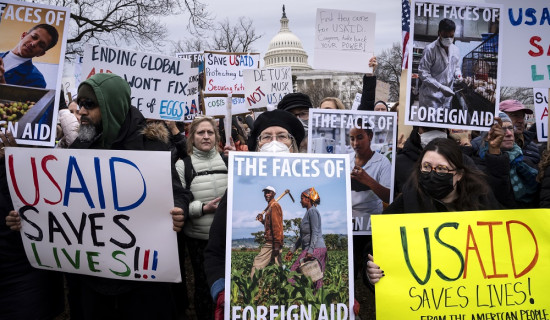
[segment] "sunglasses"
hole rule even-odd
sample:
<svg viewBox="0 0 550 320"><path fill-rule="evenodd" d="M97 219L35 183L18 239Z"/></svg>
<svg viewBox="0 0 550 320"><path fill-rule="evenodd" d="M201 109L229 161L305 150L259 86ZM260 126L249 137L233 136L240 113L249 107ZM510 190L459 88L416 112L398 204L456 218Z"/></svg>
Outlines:
<svg viewBox="0 0 550 320"><path fill-rule="evenodd" d="M92 110L100 106L90 99L87 99L85 98L80 100L77 103L80 109L83 108L87 110Z"/></svg>

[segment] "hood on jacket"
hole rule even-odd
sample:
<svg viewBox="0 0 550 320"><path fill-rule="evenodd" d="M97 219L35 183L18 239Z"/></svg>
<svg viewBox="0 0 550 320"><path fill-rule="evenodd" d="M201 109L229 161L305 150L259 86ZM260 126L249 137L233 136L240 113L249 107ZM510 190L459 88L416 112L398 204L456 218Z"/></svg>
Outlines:
<svg viewBox="0 0 550 320"><path fill-rule="evenodd" d="M114 74L100 73L93 76L82 82L79 86L88 85L93 89L100 107L102 127L102 134L99 143L100 148L110 148L112 144L119 134L119 131L126 118L128 112L131 106L131 89L127 82L122 78Z"/></svg>
<svg viewBox="0 0 550 320"><path fill-rule="evenodd" d="M157 140L167 144L169 144L171 135L168 129L163 121L155 120L148 120L146 124L141 132L147 139L152 140Z"/></svg>

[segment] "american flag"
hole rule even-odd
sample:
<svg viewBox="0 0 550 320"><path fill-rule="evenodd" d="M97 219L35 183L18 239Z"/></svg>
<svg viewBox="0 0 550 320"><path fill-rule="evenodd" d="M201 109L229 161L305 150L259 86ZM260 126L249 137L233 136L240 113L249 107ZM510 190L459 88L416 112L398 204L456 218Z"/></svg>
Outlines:
<svg viewBox="0 0 550 320"><path fill-rule="evenodd" d="M407 69L408 65L408 59L409 57L408 52L410 29L410 7L409 0L402 0L402 46L403 50L402 55L403 59L402 60L402 69Z"/></svg>

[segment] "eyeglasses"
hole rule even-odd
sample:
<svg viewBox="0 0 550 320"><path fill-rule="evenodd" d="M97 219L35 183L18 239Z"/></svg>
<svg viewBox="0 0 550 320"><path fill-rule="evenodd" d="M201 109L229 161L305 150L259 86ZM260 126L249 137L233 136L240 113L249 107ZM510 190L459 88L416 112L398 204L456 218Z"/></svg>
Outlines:
<svg viewBox="0 0 550 320"><path fill-rule="evenodd" d="M88 110L92 110L100 106L90 99L82 99L77 102L77 103L80 109L84 108L84 109Z"/></svg>
<svg viewBox="0 0 550 320"><path fill-rule="evenodd" d="M292 135L291 135L287 133L280 133L282 134L273 135L265 134L258 137L257 141L263 143L267 143L272 142L274 138L279 142L283 143L287 143L293 139Z"/></svg>
<svg viewBox="0 0 550 320"><path fill-rule="evenodd" d="M446 166L442 165L439 165L435 167L432 167L431 164L426 162L427 163L422 163L420 171L422 172L420 173L428 174L433 171L438 175L442 176L448 173L456 171L456 169L450 169Z"/></svg>

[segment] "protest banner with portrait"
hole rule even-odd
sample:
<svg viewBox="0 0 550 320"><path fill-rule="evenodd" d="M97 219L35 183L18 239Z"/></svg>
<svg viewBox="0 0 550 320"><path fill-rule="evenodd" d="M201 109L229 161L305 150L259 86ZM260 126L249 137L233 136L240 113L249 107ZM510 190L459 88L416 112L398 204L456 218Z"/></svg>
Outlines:
<svg viewBox="0 0 550 320"><path fill-rule="evenodd" d="M20 214L22 226L21 235L27 257L33 267L38 268L114 279L156 282L181 282L176 234L172 229L172 219L169 212L174 206L170 165L170 152L93 150L37 149L7 147L6 152L6 167L10 193L15 210Z"/></svg>
<svg viewBox="0 0 550 320"><path fill-rule="evenodd" d="M243 70L246 105L249 109L257 109L267 107L267 105L276 106L286 94L293 92L291 67L283 67L281 68L249 69Z"/></svg>
<svg viewBox="0 0 550 320"><path fill-rule="evenodd" d="M60 92L67 35L70 16L69 8L8 0L0 2L0 65L5 70L0 75L0 128L3 133L7 130L12 132L18 143L28 145L51 146L55 145L57 116L60 99Z"/></svg>
<svg viewBox="0 0 550 320"><path fill-rule="evenodd" d="M200 113L198 106L198 69L192 68L190 60L141 52L120 48L95 45L87 45L85 49L82 71L82 81L97 73L113 73L125 79L131 87L131 103L142 112L145 118L177 121L192 120L196 114Z"/></svg>
<svg viewBox="0 0 550 320"><path fill-rule="evenodd" d="M216 52L205 51L204 55L205 75L204 94L244 94L245 90L243 80L243 70L248 69L255 69L259 68L260 55L257 53L238 53Z"/></svg>
<svg viewBox="0 0 550 320"><path fill-rule="evenodd" d="M368 66L370 58L374 56L375 37L376 13L343 10L327 9L318 8L316 16L315 33L314 64L316 69L322 69L355 72L372 73L372 68Z"/></svg>
<svg viewBox="0 0 550 320"><path fill-rule="evenodd" d="M378 319L404 319L417 320L440 319L550 319L550 295L546 294L550 283L548 272L550 265L550 233L546 224L550 217L550 209L524 209L519 210L483 211L382 215L373 217L373 236L374 260L386 274L376 285L376 311Z"/></svg>
<svg viewBox="0 0 550 320"><path fill-rule="evenodd" d="M353 287L351 222L349 166L347 157L343 155L286 154L238 152L231 152L229 156L229 174L227 214L225 297L225 319L349 319L353 319Z"/></svg>
<svg viewBox="0 0 550 320"><path fill-rule="evenodd" d="M182 59L186 59L191 61L191 67L199 69L199 72L202 72L204 68L204 57L202 52L179 52L181 53L176 53L176 57Z"/></svg>
<svg viewBox="0 0 550 320"><path fill-rule="evenodd" d="M427 1L413 0L411 6L411 25L412 45L409 49L407 93L407 101L405 111L405 124L432 127L478 130L488 130L494 121L494 116L497 111L500 97L501 54L499 31L502 10L500 5L492 4L478 4L462 2Z"/></svg>
<svg viewBox="0 0 550 320"><path fill-rule="evenodd" d="M353 235L370 235L372 230L370 216L374 214L381 214L383 210L383 203L392 203L393 199L395 168L395 146L397 130L397 119L395 113L386 112L320 109L310 109L308 132L308 152L319 154L342 154L349 155L349 162L352 169L351 188L353 227ZM365 182L366 176L372 177L377 184L384 188L382 193L371 181Z"/></svg>

